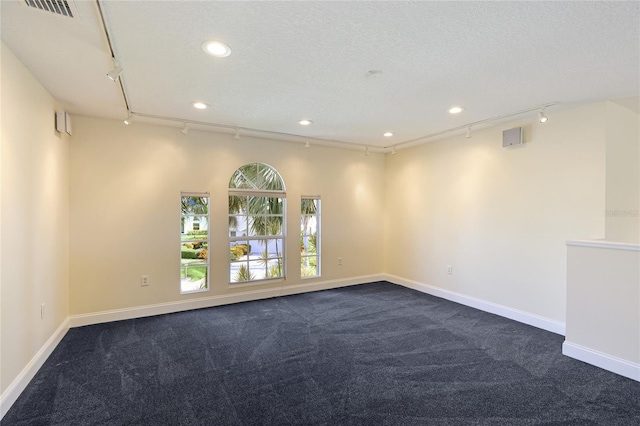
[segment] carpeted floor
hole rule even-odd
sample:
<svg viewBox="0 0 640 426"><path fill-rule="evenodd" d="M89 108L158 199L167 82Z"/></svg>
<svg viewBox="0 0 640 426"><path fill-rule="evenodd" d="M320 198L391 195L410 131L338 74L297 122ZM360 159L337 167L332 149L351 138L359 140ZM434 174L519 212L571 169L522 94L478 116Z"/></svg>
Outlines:
<svg viewBox="0 0 640 426"><path fill-rule="evenodd" d="M71 329L2 421L2 425L378 425L640 425L640 384L560 355L564 337L385 282L381 282L333 290Z"/></svg>

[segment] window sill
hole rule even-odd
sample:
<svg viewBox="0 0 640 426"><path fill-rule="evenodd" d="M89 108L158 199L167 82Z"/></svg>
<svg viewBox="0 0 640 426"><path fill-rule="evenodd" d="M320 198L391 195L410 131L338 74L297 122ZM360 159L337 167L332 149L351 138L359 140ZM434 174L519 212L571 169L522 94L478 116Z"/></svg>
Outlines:
<svg viewBox="0 0 640 426"><path fill-rule="evenodd" d="M246 282L234 283L228 283L228 288L239 288L253 286L258 286L268 284L281 282L282 283L286 281L286 278L274 278L272 279L266 279L250 281Z"/></svg>

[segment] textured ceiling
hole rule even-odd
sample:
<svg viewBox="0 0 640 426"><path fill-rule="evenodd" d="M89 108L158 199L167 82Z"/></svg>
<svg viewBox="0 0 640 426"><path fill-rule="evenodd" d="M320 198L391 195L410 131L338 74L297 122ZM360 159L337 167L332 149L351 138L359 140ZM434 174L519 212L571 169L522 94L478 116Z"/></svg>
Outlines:
<svg viewBox="0 0 640 426"><path fill-rule="evenodd" d="M390 146L470 123L558 101L564 107L592 101L638 96L640 77L640 2L332 2L102 1L102 6L115 53L124 71L122 80L131 110L136 113L333 140L376 147ZM29 9L16 0L1 1L2 39L59 101L72 113L123 119L127 111L118 85L104 77L113 65L95 1L75 1L79 18L69 19ZM202 41L219 38L230 45L233 53L227 58L213 58L201 50ZM464 105L466 111L454 117L446 112L451 105ZM203 112L190 107L192 101L204 101L211 107ZM302 127L296 122L304 117L313 120L312 126ZM386 130L396 133L391 139L381 136ZM379 70L383 73L371 77L370 70Z"/></svg>

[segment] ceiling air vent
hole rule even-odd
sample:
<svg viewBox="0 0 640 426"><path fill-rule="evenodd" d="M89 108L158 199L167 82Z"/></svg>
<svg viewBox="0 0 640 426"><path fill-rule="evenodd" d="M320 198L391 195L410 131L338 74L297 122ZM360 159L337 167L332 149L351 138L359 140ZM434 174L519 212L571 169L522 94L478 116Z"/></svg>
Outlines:
<svg viewBox="0 0 640 426"><path fill-rule="evenodd" d="M25 4L30 7L40 10L53 13L54 14L73 18L72 8L68 0L24 0Z"/></svg>

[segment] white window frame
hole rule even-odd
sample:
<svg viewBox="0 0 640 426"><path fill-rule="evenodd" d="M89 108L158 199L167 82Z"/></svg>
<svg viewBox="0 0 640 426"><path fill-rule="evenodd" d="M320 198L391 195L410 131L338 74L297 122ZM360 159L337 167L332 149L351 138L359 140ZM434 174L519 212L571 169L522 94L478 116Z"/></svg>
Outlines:
<svg viewBox="0 0 640 426"><path fill-rule="evenodd" d="M210 242L211 234L210 224L211 198L209 192L181 191L180 196L181 204L184 197L192 197L207 198L208 202L207 214L186 214L180 210L180 268L179 272L180 280L180 294L189 294L199 292L210 291L210 282L211 270L210 266L211 248ZM182 260L182 246L186 243L195 243L206 243L207 247L207 257L205 261L193 262L195 266L206 267L205 287L186 290L183 289L182 275L184 266ZM191 217L205 220L207 225L207 235L206 240L197 238L188 238L184 239L183 226L185 217ZM185 274L189 267L188 265L185 270ZM197 221L202 224L201 220Z"/></svg>
<svg viewBox="0 0 640 426"><path fill-rule="evenodd" d="M301 279L308 279L321 277L321 206L322 204L320 195L303 195L301 198L300 205L302 205L303 200L313 200L317 201L317 206L315 215L316 225L316 251L315 255L301 255L300 266ZM314 275L306 276L303 274L302 263L305 257L309 258L316 257L316 274ZM305 234L304 233L304 215L300 213L301 236L304 238Z"/></svg>

